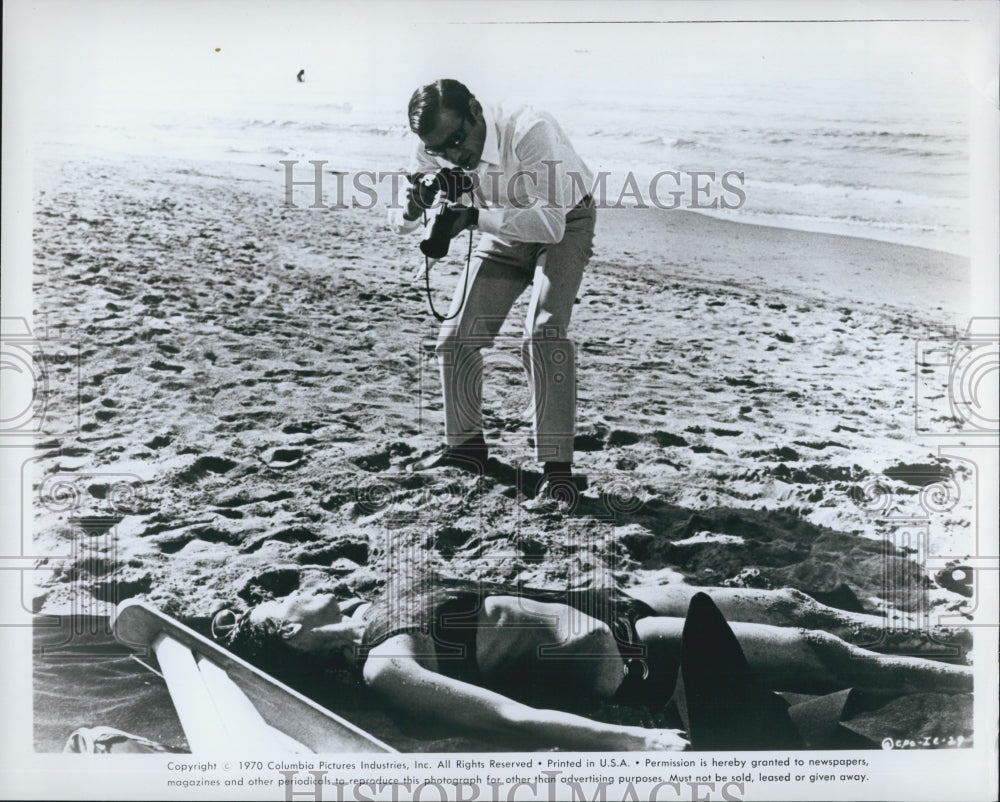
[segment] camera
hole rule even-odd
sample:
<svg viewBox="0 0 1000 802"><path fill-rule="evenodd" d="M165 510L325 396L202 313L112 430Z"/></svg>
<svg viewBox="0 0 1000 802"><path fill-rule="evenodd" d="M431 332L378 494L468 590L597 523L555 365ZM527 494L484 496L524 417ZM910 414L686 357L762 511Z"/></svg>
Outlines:
<svg viewBox="0 0 1000 802"><path fill-rule="evenodd" d="M457 202L460 196L472 192L475 185L474 176L458 169L443 168L432 176L428 175L418 178L427 190L434 190L436 196L443 193L444 199L433 220L428 237L420 242L420 250L426 257L436 259L444 258L449 250L451 230L457 213L448 205ZM430 193L421 192L421 199Z"/></svg>

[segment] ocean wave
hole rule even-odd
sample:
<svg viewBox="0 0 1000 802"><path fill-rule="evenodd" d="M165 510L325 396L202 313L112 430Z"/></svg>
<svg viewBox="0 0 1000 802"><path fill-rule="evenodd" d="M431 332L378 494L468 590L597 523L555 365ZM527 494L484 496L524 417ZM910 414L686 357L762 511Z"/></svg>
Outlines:
<svg viewBox="0 0 1000 802"><path fill-rule="evenodd" d="M956 225L920 223L907 221L890 221L857 215L852 218L847 216L812 214L778 210L742 209L723 212L716 210L698 210L699 214L717 218L772 227L859 237L935 249L965 256L968 248L968 229Z"/></svg>
<svg viewBox="0 0 1000 802"><path fill-rule="evenodd" d="M397 124L353 123L316 121L270 120L254 119L243 121L237 125L237 129L245 133L280 131L282 138L294 138L297 134L310 135L322 134L329 135L345 135L367 137L405 138L411 133L405 125Z"/></svg>
<svg viewBox="0 0 1000 802"><path fill-rule="evenodd" d="M353 111L353 105L349 102L344 102L342 103L321 103L313 105L315 109L327 111L329 110L343 112L349 112Z"/></svg>
<svg viewBox="0 0 1000 802"><path fill-rule="evenodd" d="M344 127L362 127L368 129L381 129L405 127L400 122L392 122L346 116L339 119L327 119L315 109L304 110L302 117L266 117L222 118L218 119L218 123L239 125L249 128L280 128L297 127L313 129L332 129Z"/></svg>
<svg viewBox="0 0 1000 802"><path fill-rule="evenodd" d="M787 147L793 152L801 152L802 148L831 153L848 152L854 154L870 154L874 156L895 156L903 159L912 158L924 159L929 158L965 158L965 141L943 137L903 140L856 138L849 135L841 138L818 136L803 133L798 135L780 135L761 140L759 146ZM773 153L766 154L762 151L761 155L769 159L774 158ZM746 139L744 141L752 144L752 140Z"/></svg>
<svg viewBox="0 0 1000 802"><path fill-rule="evenodd" d="M606 139L613 139L621 141L639 139L634 143L643 146L662 147L685 148L692 149L702 147L697 139L680 137L672 139L666 136L634 131L625 131L610 129L594 129L587 136L591 138Z"/></svg>
<svg viewBox="0 0 1000 802"><path fill-rule="evenodd" d="M940 133L905 131L894 132L884 130L846 131L822 129L814 132L814 136L822 140L826 140L837 146L847 149L869 149L875 151L907 153L914 152L945 152L963 147L967 138L961 134L956 136Z"/></svg>
<svg viewBox="0 0 1000 802"><path fill-rule="evenodd" d="M742 136L759 137L770 142L803 141L808 142L815 139L852 140L872 140L878 143L883 143L888 140L896 140L910 142L958 144L964 140L964 129L960 129L956 135L945 133L905 130L895 131L883 129L867 129L862 130L826 126L817 128L803 127L758 129L742 128L737 132Z"/></svg>
<svg viewBox="0 0 1000 802"><path fill-rule="evenodd" d="M282 129L293 128L299 128L303 130L325 130L340 127L341 124L323 123L319 122L313 123L307 123L299 120L255 119L243 121L241 125L244 129L248 129L263 128L267 129L278 128Z"/></svg>
<svg viewBox="0 0 1000 802"><path fill-rule="evenodd" d="M857 152L862 151L864 152L889 156L898 156L922 158L962 158L964 154L960 150L954 149L931 150L908 147L903 145L869 145L846 143L836 149Z"/></svg>
<svg viewBox="0 0 1000 802"><path fill-rule="evenodd" d="M840 202L862 200L882 205L891 204L903 204L911 207L963 201L963 196L950 197L941 193L930 194L912 191L899 187L877 186L869 183L853 182L842 180L798 182L758 180L750 178L746 184L747 191L767 193L794 193L798 196L821 198L836 199Z"/></svg>
<svg viewBox="0 0 1000 802"><path fill-rule="evenodd" d="M885 138L931 140L949 140L953 138L947 135L928 132L876 130L852 131L846 131L834 129L829 129L821 132L822 136L861 138Z"/></svg>

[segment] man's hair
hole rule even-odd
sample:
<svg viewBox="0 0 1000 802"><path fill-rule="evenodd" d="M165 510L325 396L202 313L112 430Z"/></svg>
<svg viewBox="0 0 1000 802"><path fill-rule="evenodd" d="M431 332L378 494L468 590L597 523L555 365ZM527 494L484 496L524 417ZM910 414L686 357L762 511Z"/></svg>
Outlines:
<svg viewBox="0 0 1000 802"><path fill-rule="evenodd" d="M409 125L412 131L419 136L430 133L437 124L440 112L444 109L449 109L465 117L470 114L470 102L475 98L465 85L455 79L442 79L418 88L411 97L408 108Z"/></svg>

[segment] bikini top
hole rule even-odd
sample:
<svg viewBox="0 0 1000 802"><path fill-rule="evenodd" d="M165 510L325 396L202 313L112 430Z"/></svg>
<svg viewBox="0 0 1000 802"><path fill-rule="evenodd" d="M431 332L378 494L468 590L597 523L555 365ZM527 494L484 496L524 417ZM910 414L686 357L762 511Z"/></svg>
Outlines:
<svg viewBox="0 0 1000 802"><path fill-rule="evenodd" d="M606 624L613 635L624 663L626 677L630 672L649 673L637 661L643 661L645 650L636 633L635 622L641 618L657 615L650 606L614 588L555 590L482 585L477 587L436 588L424 594L411 594L389 602L394 619L390 624L384 601L375 605L366 617L370 620L362 642L362 651L366 653L389 638L399 634L418 633L431 637L441 673L474 682L478 675L475 654L475 646L479 612L486 597L498 595L511 595L543 602L565 604Z"/></svg>

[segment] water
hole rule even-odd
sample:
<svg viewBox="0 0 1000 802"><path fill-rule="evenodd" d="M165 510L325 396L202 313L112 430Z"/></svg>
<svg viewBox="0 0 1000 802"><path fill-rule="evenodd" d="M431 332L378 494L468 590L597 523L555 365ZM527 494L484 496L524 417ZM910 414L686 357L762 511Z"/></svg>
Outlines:
<svg viewBox="0 0 1000 802"><path fill-rule="evenodd" d="M64 616L58 626L36 626L33 633L34 659L33 699L34 717L34 747L36 752L61 752L71 732L79 727L107 726L123 730L175 748L186 749L186 741L165 684L158 676L131 658L133 651L116 643L109 629L108 618Z"/></svg>
<svg viewBox="0 0 1000 802"><path fill-rule="evenodd" d="M746 201L738 210L706 212L746 222L867 237L964 253L967 248L967 217L968 144L962 104L947 98L939 116L928 116L927 107L900 101L899 95L855 97L836 105L817 101L811 92L788 92L767 95L691 96L667 107L653 105L630 109L628 131L597 127L586 133L583 147L604 155L613 166L630 165L637 173L648 175L662 169L725 171L736 170L744 174ZM612 108L601 118L616 119Z"/></svg>
<svg viewBox="0 0 1000 802"><path fill-rule="evenodd" d="M670 190L685 190L681 208L691 206L690 171L740 172L746 199L739 208L703 212L744 222L866 237L967 254L968 246L969 135L965 100L960 93L912 87L848 92L771 84L751 89L726 87L695 91L669 90L650 100L603 99L583 104L555 98L543 105L556 114L593 172L608 171L607 202L619 200L628 173L633 174L647 204L651 177L667 169L683 174L680 187L668 176L657 187L661 202L668 203ZM319 81L297 85L294 81L262 87L246 96L204 88L181 96L157 97L139 107L110 104L90 121L52 126L39 138L45 144L65 144L112 153L267 165L277 169L279 159L299 160L307 173L306 160L326 160L326 170L396 170L406 166L411 145L403 108ZM739 204L739 196L721 190L716 182L712 196L701 195L703 204L717 198ZM637 199L625 196L622 204L633 205Z"/></svg>

